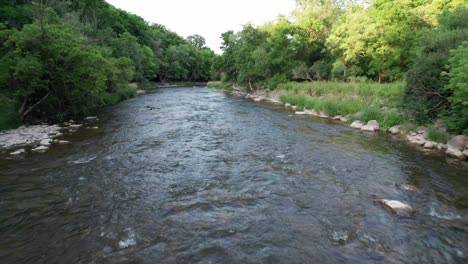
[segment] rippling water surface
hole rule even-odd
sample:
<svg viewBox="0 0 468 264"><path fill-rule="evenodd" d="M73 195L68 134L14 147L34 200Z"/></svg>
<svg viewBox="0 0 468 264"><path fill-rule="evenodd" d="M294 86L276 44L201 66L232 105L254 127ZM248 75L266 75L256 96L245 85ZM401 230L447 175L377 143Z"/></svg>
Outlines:
<svg viewBox="0 0 468 264"><path fill-rule="evenodd" d="M83 129L68 138L74 144L54 147L44 154L29 154L22 158L10 158L6 153L0 154L0 263L322 263L463 263L468 255L468 176L466 164L455 162L439 154L427 154L399 140L390 140L389 136L363 133L329 121L296 116L276 106L258 104L204 88L173 88L158 90L107 108L101 113L98 130ZM414 217L404 218L390 213L372 201L379 198L399 200L412 205L416 210ZM416 185L420 192L408 192L400 187L406 183Z"/></svg>

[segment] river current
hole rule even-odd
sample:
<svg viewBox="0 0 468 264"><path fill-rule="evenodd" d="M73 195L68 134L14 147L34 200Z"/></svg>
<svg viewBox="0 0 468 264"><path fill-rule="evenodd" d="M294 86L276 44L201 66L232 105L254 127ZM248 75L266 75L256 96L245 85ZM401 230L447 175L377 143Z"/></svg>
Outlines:
<svg viewBox="0 0 468 264"><path fill-rule="evenodd" d="M14 158L5 153L0 154L0 263L464 263L468 253L468 171L466 163L454 161L442 154L424 152L407 143L384 134L364 133L331 121L295 115L279 106L256 103L206 88L169 88L156 90L102 110L95 130L83 128L76 133L65 137L73 145L55 146L46 153ZM411 205L416 211L412 217L401 217L374 203L374 199L394 199ZM415 185L418 190L414 193L401 187L405 184Z"/></svg>

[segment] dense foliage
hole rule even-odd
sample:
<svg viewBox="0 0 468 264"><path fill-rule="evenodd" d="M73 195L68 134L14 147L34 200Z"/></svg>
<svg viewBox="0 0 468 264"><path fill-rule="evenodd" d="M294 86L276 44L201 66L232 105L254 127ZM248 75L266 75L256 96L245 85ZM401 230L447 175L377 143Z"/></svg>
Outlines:
<svg viewBox="0 0 468 264"><path fill-rule="evenodd" d="M129 86L129 82L165 81L206 81L210 79L210 69L215 56L214 52L205 47L205 40L200 35L194 35L185 39L157 24L149 24L139 17L118 9L102 0L54 0L42 1L0 0L0 129L18 125L23 120L62 119L66 115L86 113L97 106L116 102L132 95L135 91Z"/></svg>
<svg viewBox="0 0 468 264"><path fill-rule="evenodd" d="M340 81L371 80L377 82L398 82L407 80L405 99L411 114L417 122L426 123L437 117L443 117L453 131L467 131L466 114L466 85L463 86L466 74L463 62L466 57L466 50L461 42L468 40L467 29L468 6L464 0L380 0L370 1L334 0L296 0L296 7L291 19L279 17L274 21L257 27L250 24L245 25L240 32L227 31L222 36L224 55L214 60L212 77L225 81L238 82L250 89L260 87L277 88L278 84L290 81Z"/></svg>

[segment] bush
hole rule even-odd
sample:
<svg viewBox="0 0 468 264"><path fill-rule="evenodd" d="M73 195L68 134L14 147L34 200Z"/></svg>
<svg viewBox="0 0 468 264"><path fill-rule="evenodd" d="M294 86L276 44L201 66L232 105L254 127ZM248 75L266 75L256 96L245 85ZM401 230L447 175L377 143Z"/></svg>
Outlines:
<svg viewBox="0 0 468 264"><path fill-rule="evenodd" d="M273 76L268 83L267 86L269 89L273 90L277 88L279 84L287 83L289 81L286 75L284 74L277 74Z"/></svg>
<svg viewBox="0 0 468 264"><path fill-rule="evenodd" d="M447 133L448 132L438 130L437 128L433 127L429 127L427 137L427 139L433 141L442 143L446 143L449 137Z"/></svg>
<svg viewBox="0 0 468 264"><path fill-rule="evenodd" d="M12 102L7 101L6 99L0 98L0 130L7 129L12 129L17 127L21 125L21 120L17 113L15 106L16 105Z"/></svg>
<svg viewBox="0 0 468 264"><path fill-rule="evenodd" d="M384 114L383 122L382 120L381 127L384 129L386 129L396 125L398 125L401 123L402 119L398 113L399 112L393 111L389 111Z"/></svg>
<svg viewBox="0 0 468 264"><path fill-rule="evenodd" d="M363 113L360 119L361 121L366 122L370 121L371 120L376 120L380 122L383 120L383 115L380 109L379 109L371 107L369 108L364 109Z"/></svg>
<svg viewBox="0 0 468 264"><path fill-rule="evenodd" d="M450 73L450 79L449 83L444 89L451 94L448 98L450 105L450 110L444 114L444 118L449 128L454 132L468 134L468 43L466 40L462 45L455 50L452 51L452 57L449 61Z"/></svg>

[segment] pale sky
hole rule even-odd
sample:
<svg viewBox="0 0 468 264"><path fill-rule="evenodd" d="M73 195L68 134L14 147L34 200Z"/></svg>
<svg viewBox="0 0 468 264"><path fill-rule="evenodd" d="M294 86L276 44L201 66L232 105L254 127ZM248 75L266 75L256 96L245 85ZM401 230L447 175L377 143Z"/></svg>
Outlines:
<svg viewBox="0 0 468 264"><path fill-rule="evenodd" d="M221 44L221 34L229 30L237 31L241 29L243 24L250 22L256 25L260 25L266 22L273 20L280 14L288 16L295 6L295 0L107 0L107 2L130 13L140 16L148 22L160 24L184 37L195 34L198 34L204 37L208 46L216 52L221 53L219 48Z"/></svg>

